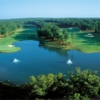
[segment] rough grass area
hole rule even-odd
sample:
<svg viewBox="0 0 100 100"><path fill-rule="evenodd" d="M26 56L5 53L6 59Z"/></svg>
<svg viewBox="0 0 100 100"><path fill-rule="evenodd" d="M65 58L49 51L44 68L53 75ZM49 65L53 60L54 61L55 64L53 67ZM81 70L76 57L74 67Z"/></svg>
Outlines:
<svg viewBox="0 0 100 100"><path fill-rule="evenodd" d="M7 45L10 45L14 43L15 42L24 40L33 39L38 39L36 38L37 36L36 31L33 27L33 29L24 29L18 30L15 32L16 33L10 36L8 36L4 38L0 38L0 52L5 53L7 53L16 52L20 50L20 48L13 45L12 47L8 47Z"/></svg>

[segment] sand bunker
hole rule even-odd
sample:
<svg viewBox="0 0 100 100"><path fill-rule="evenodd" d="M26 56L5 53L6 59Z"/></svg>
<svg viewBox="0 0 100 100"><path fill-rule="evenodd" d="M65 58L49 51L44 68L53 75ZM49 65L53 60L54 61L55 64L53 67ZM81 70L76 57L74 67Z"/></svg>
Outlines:
<svg viewBox="0 0 100 100"><path fill-rule="evenodd" d="M94 35L90 34L85 35L83 36L90 37L94 37Z"/></svg>
<svg viewBox="0 0 100 100"><path fill-rule="evenodd" d="M12 47L14 45L7 45L8 47Z"/></svg>

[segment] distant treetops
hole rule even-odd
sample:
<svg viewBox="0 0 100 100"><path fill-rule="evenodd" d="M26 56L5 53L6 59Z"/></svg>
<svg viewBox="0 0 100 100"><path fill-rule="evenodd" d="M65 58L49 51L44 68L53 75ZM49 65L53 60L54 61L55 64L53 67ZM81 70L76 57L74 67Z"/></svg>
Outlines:
<svg viewBox="0 0 100 100"><path fill-rule="evenodd" d="M63 30L56 25L57 24L49 23L44 23L38 30L38 37L41 37L47 39L57 40L61 42L62 41L63 42L67 40L68 39L68 35L67 30Z"/></svg>

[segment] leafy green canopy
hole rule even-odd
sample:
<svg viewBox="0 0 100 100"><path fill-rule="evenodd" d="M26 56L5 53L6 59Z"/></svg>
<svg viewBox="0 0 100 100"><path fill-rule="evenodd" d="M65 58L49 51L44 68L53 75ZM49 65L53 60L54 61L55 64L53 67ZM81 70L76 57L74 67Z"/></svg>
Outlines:
<svg viewBox="0 0 100 100"><path fill-rule="evenodd" d="M63 41L67 39L68 37L68 35L66 30L63 30L56 25L57 24L50 23L46 23L41 26L41 27L38 31L38 37L44 37L48 39L55 39Z"/></svg>
<svg viewBox="0 0 100 100"><path fill-rule="evenodd" d="M77 67L75 72L71 71L69 71L69 79L66 78L66 75L64 75L61 73L55 74L57 75L52 74L44 75L40 75L36 78L33 76L32 76L28 79L30 79L29 85L31 86L31 93L29 94L34 95L36 95L36 97L42 96L40 97L44 98L42 97L53 98L67 98L69 100L78 100L82 99L85 100L89 100L89 98L96 96L98 96L98 93L100 89L100 77L96 75L98 71L86 70L81 71L81 69Z"/></svg>
<svg viewBox="0 0 100 100"><path fill-rule="evenodd" d="M5 83L1 82L0 83L0 99L18 99L18 100L22 99L26 100L30 99L34 99L38 98L39 100L46 99L59 99L76 100L90 100L90 98L99 96L100 94L100 77L96 75L98 71L86 70L81 71L81 69L77 67L76 70L77 71L69 71L69 78L66 78L66 75L61 74L63 73L54 74L40 75L36 78L37 77L31 76L29 78L30 82L26 83L23 84L18 86Z"/></svg>
<svg viewBox="0 0 100 100"><path fill-rule="evenodd" d="M3 20L1 21L0 22L0 35L2 35L6 36L12 34L14 30L15 31L17 29L22 28L23 24L23 22L16 20Z"/></svg>

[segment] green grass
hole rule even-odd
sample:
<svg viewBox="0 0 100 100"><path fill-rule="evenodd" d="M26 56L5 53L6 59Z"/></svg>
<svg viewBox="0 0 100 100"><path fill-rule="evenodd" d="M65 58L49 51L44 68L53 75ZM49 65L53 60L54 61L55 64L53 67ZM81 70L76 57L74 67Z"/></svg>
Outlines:
<svg viewBox="0 0 100 100"><path fill-rule="evenodd" d="M15 42L24 40L28 40L34 38L32 39L37 39L36 36L37 38L36 31L32 29L21 29L23 30L19 30L15 32L16 33L10 36L8 36L4 38L0 38L0 52L5 53L7 53L16 52L20 50L20 48L13 45L13 47L9 47L6 45L13 44Z"/></svg>
<svg viewBox="0 0 100 100"><path fill-rule="evenodd" d="M89 53L100 52L100 38L99 40L100 36L96 34L95 33L93 38L89 37L87 37L83 36L89 33L83 32L76 32L75 35L74 39L71 39L70 37L69 42L70 40L73 45L73 49L74 49L78 50L82 52Z"/></svg>

